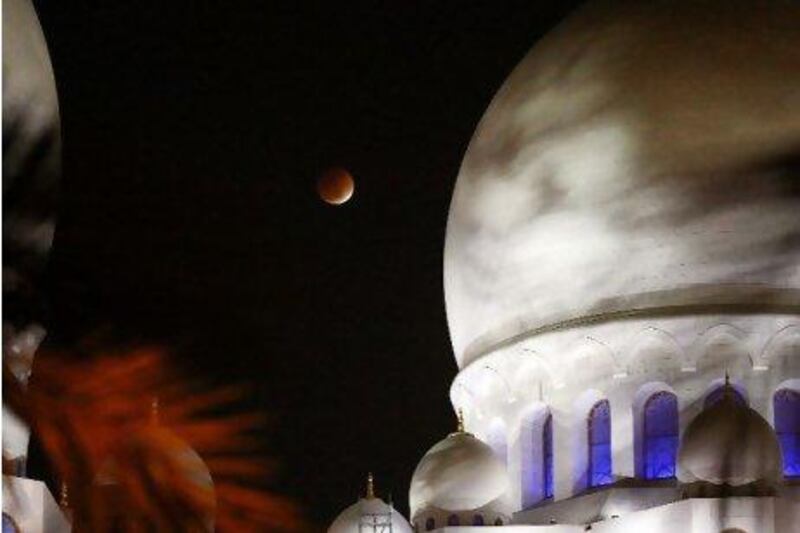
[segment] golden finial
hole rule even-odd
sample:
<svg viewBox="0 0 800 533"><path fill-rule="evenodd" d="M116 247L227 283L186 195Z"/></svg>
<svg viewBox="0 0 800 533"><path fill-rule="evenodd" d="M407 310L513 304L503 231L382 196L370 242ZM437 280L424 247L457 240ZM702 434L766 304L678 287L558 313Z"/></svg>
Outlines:
<svg viewBox="0 0 800 533"><path fill-rule="evenodd" d="M735 394L735 390L731 383L729 373L727 369L725 371L724 384L723 389L722 398L730 402L736 402Z"/></svg>
<svg viewBox="0 0 800 533"><path fill-rule="evenodd" d="M457 433L464 433L465 431L464 418L463 413L463 409L459 408L457 411Z"/></svg>
<svg viewBox="0 0 800 533"><path fill-rule="evenodd" d="M374 481L372 472L369 472L367 478L366 499L375 499L374 486Z"/></svg>
<svg viewBox="0 0 800 533"><path fill-rule="evenodd" d="M66 482L62 481L60 488L59 505L63 508L69 508L69 500L68 487Z"/></svg>
<svg viewBox="0 0 800 533"><path fill-rule="evenodd" d="M154 396L151 401L151 413L150 411L151 419L152 424L158 424L160 420L160 415L159 398L156 396Z"/></svg>

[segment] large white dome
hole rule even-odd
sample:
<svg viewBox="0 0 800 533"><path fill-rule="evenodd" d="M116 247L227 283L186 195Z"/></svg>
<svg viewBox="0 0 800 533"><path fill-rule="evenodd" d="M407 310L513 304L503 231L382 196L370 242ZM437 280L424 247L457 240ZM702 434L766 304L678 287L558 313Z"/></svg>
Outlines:
<svg viewBox="0 0 800 533"><path fill-rule="evenodd" d="M425 454L415 470L412 478L409 497L410 513L413 521L418 512L428 509L437 509L449 511L466 511L479 509L504 496L508 488L508 483L505 468L489 446L469 433L457 432L450 435L435 445Z"/></svg>
<svg viewBox="0 0 800 533"><path fill-rule="evenodd" d="M627 316L643 312L661 316L680 308L731 310L744 306L795 312L800 308L800 246L800 201L797 151L800 141L800 9L794 3L738 0L657 0L649 3L630 0L588 5L542 40L523 60L497 94L474 135L460 170L449 213L444 260L444 282L449 326L456 358L462 367L501 344L599 314Z"/></svg>

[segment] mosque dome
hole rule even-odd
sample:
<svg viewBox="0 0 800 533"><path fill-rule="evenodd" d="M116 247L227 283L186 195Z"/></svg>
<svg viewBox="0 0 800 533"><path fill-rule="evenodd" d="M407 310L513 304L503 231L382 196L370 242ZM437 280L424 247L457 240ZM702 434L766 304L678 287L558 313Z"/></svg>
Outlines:
<svg viewBox="0 0 800 533"><path fill-rule="evenodd" d="M492 448L471 434L463 431L459 431L451 434L428 450L413 473L410 489L409 502L412 522L419 513L429 509L448 511L468 511L487 508L504 497L508 488L508 484L505 467L495 454Z"/></svg>
<svg viewBox="0 0 800 533"><path fill-rule="evenodd" d="M592 317L649 313L676 309L799 306L800 302L800 248L794 245L800 236L800 195L796 195L796 149L800 144L800 58L797 28L800 24L800 12L791 3L635 1L590 2L541 40L512 72L483 117L465 154L450 206L444 256L444 284L449 328L456 358L461 367L504 344Z"/></svg>
<svg viewBox="0 0 800 533"><path fill-rule="evenodd" d="M374 495L372 483L372 475L368 479L367 495L341 512L328 528L328 533L369 533L389 530L385 525L390 516L392 533L411 533L412 529L406 519L390 505Z"/></svg>
<svg viewBox="0 0 800 533"><path fill-rule="evenodd" d="M690 423L683 437L678 454L678 479L684 484L698 483L719 486L741 487L758 483L773 488L782 478L782 457L779 442L769 423L756 412L743 403L735 401L732 393L727 393L715 404L707 408Z"/></svg>
<svg viewBox="0 0 800 533"><path fill-rule="evenodd" d="M163 494L170 494L175 490L195 504L209 531L213 530L216 507L216 497L214 484L209 468L197 452L187 443L166 426L159 422L157 400L153 405L152 420L131 434L125 443L116 450L114 454L103 463L94 481L105 497L116 506L121 495L117 488L123 483L155 483L165 490ZM143 461L147 464L146 474L153 479L142 480L139 466ZM170 485L161 487L162 483Z"/></svg>

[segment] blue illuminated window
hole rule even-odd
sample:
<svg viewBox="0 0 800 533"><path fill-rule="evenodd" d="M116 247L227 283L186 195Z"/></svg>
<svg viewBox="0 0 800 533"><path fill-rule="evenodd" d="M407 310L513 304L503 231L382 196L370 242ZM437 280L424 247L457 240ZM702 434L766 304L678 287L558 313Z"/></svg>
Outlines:
<svg viewBox="0 0 800 533"><path fill-rule="evenodd" d="M678 413L677 397L673 393L662 391L651 396L647 401L644 408L643 441L644 479L662 479L675 477L675 469L677 450L679 442Z"/></svg>
<svg viewBox="0 0 800 533"><path fill-rule="evenodd" d="M20 530L12 518L6 513L2 513L2 533L19 533Z"/></svg>
<svg viewBox="0 0 800 533"><path fill-rule="evenodd" d="M591 410L588 419L588 436L589 452L588 471L589 477L588 482L590 487L597 487L609 484L613 481L612 472L610 404L606 399L595 404Z"/></svg>
<svg viewBox="0 0 800 533"><path fill-rule="evenodd" d="M739 405L746 406L747 403L742 394L732 386L721 385L710 392L706 397L704 401L704 408L709 408L721 400L726 393L726 388L729 388L730 392L733 396L734 401Z"/></svg>
<svg viewBox="0 0 800 533"><path fill-rule="evenodd" d="M480 514L476 514L473 518L473 525L479 526L483 526L484 524L484 519L482 515Z"/></svg>
<svg viewBox="0 0 800 533"><path fill-rule="evenodd" d="M543 428L542 437L543 465L542 464L543 480L543 496L545 499L553 497L554 491L553 460L553 442L552 415L548 414Z"/></svg>
<svg viewBox="0 0 800 533"><path fill-rule="evenodd" d="M783 456L783 472L786 477L800 477L800 392L788 389L780 389L775 393L773 400L775 429L781 448Z"/></svg>
<svg viewBox="0 0 800 533"><path fill-rule="evenodd" d="M457 526L460 524L459 517L453 514L448 517L448 521L447 522L448 526Z"/></svg>

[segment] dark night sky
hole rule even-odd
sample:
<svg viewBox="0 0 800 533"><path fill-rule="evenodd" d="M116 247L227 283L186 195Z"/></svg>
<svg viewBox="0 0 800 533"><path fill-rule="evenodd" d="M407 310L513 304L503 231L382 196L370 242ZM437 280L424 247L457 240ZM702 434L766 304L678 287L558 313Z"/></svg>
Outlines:
<svg viewBox="0 0 800 533"><path fill-rule="evenodd" d="M311 519L324 526L357 496L367 470L374 469L380 494L390 491L405 514L409 479L422 453L454 426L447 393L456 369L448 338L441 278L444 235L449 200L460 161L476 125L499 85L532 44L576 2L488 1L374 2L360 6L350 2L153 3L73 1L36 2L52 55L60 99L64 145L64 174L60 217L48 278L52 343L64 345L101 330L129 342L157 342L173 349L176 357L211 379L255 381L254 402L276 416L269 436L282 468L278 488L298 499ZM341 209L327 206L315 197L314 182L321 169L338 163L350 169L358 181L355 197Z"/></svg>

